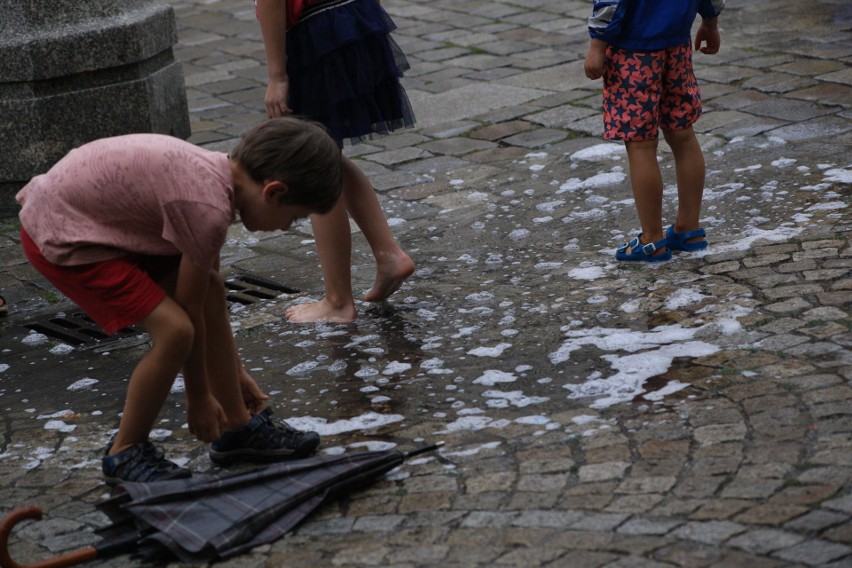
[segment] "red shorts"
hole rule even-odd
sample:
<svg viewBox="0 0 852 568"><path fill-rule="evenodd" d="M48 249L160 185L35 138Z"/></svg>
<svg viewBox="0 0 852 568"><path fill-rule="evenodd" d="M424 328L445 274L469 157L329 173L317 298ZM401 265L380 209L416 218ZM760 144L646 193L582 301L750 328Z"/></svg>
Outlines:
<svg viewBox="0 0 852 568"><path fill-rule="evenodd" d="M83 265L67 266L55 265L45 258L25 230L21 228L21 240L23 249L31 264L64 295L74 302L90 317L110 335L145 318L165 298L166 292L154 281L178 270L181 256L158 256L132 255Z"/></svg>
<svg viewBox="0 0 852 568"><path fill-rule="evenodd" d="M604 73L604 92L603 96L605 139L629 141L654 140L658 138L658 130L671 131L681 130L689 127L697 121L701 113L701 101L699 88L693 72L691 46L689 41L681 45L657 51L629 51L612 46L607 48L607 61Z"/></svg>

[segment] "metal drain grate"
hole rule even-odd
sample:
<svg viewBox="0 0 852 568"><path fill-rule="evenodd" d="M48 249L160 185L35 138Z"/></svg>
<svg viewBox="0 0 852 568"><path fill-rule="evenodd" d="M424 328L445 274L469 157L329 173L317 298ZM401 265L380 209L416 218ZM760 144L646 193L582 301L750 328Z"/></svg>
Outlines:
<svg viewBox="0 0 852 568"><path fill-rule="evenodd" d="M24 325L24 327L74 346L84 346L94 344L99 344L105 341L113 341L138 334L139 330L132 326L125 328L110 336L103 332L97 324L83 312L75 312L62 317L53 317Z"/></svg>
<svg viewBox="0 0 852 568"><path fill-rule="evenodd" d="M251 275L241 274L237 274L226 279L225 284L229 291L226 298L230 301L246 305L255 303L260 299L274 299L283 293L292 294L298 293L300 290L269 280Z"/></svg>
<svg viewBox="0 0 852 568"><path fill-rule="evenodd" d="M48 317L22 326L26 328L79 348L95 347L137 335L144 332L135 326L125 328L110 336L103 332L97 324L83 312L74 312L62 317ZM236 274L227 277L225 284L228 290L227 301L246 305L255 303L260 300L273 299L283 293L294 294L300 291L274 281L252 275Z"/></svg>

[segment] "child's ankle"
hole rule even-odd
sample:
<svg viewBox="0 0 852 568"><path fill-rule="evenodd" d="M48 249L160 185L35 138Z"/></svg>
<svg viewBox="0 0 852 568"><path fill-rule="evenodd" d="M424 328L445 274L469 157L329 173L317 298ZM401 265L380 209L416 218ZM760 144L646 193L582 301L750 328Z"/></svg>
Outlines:
<svg viewBox="0 0 852 568"><path fill-rule="evenodd" d="M652 243L655 243L663 239L665 235L661 230L658 234L654 234L650 233L646 234L644 231L640 236L640 244L645 245ZM647 236L652 234L652 237Z"/></svg>

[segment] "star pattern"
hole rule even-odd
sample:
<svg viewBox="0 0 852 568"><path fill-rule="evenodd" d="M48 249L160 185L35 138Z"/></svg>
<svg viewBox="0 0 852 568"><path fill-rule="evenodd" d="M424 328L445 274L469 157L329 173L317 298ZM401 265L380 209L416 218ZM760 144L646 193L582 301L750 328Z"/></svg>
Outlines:
<svg viewBox="0 0 852 568"><path fill-rule="evenodd" d="M657 139L659 129L670 131L685 129L696 122L701 113L701 102L699 89L693 72L691 44L687 43L657 51L630 51L610 46L607 55L607 64L604 76L604 108L605 138L609 140L635 141Z"/></svg>

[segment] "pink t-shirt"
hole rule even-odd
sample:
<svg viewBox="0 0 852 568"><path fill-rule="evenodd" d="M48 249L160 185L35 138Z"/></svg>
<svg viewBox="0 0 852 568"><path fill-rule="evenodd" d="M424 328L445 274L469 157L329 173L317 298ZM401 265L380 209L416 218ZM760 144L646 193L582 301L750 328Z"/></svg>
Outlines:
<svg viewBox="0 0 852 568"><path fill-rule="evenodd" d="M232 176L227 155L203 149L177 138L155 134L133 134L93 141L71 151L45 174L34 177L17 195L16 199L22 206L20 213L21 224L47 259L57 265L81 265L135 253L149 255L186 255L199 267L206 270L212 268L220 253L229 226L235 219Z"/></svg>

